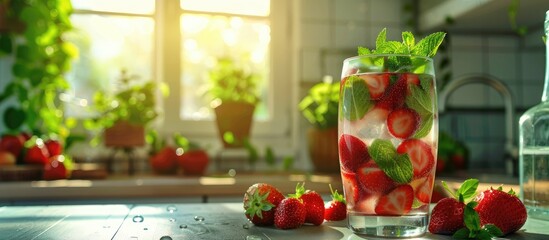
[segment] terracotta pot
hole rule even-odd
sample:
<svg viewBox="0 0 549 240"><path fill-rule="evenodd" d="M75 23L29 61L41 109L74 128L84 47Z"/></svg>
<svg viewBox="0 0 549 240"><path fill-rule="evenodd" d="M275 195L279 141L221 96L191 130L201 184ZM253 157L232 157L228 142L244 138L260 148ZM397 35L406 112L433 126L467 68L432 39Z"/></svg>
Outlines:
<svg viewBox="0 0 549 240"><path fill-rule="evenodd" d="M119 121L111 127L106 129L104 133L105 145L109 147L130 147L145 146L145 131L143 125L137 125L131 124L125 121Z"/></svg>
<svg viewBox="0 0 549 240"><path fill-rule="evenodd" d="M340 169L339 162L338 146L338 142L337 135L338 131L337 126L333 128L325 129L310 128L308 132L308 145L309 155L313 164L315 172L328 173L338 173Z"/></svg>
<svg viewBox="0 0 549 240"><path fill-rule="evenodd" d="M223 102L222 104L215 108L216 122L219 136L222 141L225 148L236 148L243 147L244 139L249 139L255 105L249 103L239 102ZM225 142L224 134L228 132L232 132L234 137L234 143Z"/></svg>

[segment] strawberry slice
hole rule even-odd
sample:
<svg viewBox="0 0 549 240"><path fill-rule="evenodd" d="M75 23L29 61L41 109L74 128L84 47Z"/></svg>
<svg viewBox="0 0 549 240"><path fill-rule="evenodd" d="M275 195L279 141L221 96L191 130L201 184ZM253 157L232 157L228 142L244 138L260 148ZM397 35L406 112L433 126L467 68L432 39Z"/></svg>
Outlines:
<svg viewBox="0 0 549 240"><path fill-rule="evenodd" d="M414 171L414 178L417 178L425 176L430 173L433 168L435 164L435 159L431 150L431 146L424 142L418 139L409 139L404 141L398 146L397 151L400 154L407 153L412 163Z"/></svg>
<svg viewBox="0 0 549 240"><path fill-rule="evenodd" d="M363 164L358 168L357 175L358 180L364 190L373 193L379 193L383 194L386 193L395 187L396 183L379 168L377 164L373 160Z"/></svg>
<svg viewBox="0 0 549 240"><path fill-rule="evenodd" d="M418 76L419 75L413 74L408 74L407 73L406 78L407 81L406 81L408 85L412 85L412 84L417 86L420 85L420 80Z"/></svg>
<svg viewBox="0 0 549 240"><path fill-rule="evenodd" d="M407 108L401 108L395 110L390 113L387 119L387 126L390 133L394 136L401 139L406 139L412 136L420 126L420 118L419 114L415 111L411 109Z"/></svg>
<svg viewBox="0 0 549 240"><path fill-rule="evenodd" d="M344 195L346 199L347 204L349 207L353 207L355 203L359 200L359 188L357 182L356 174L354 173L350 173L342 171L341 170L342 182L344 189Z"/></svg>
<svg viewBox="0 0 549 240"><path fill-rule="evenodd" d="M340 162L341 162L342 169L348 172L355 172L359 165L364 162L368 161L370 158L366 145L363 141L356 137L347 134L343 134L340 138L339 143Z"/></svg>
<svg viewBox="0 0 549 240"><path fill-rule="evenodd" d="M413 203L414 197L414 193L413 188L409 185L401 185L390 192L386 195L382 196L376 206L375 211L377 214L384 215L396 216L408 213L411 209Z"/></svg>
<svg viewBox="0 0 549 240"><path fill-rule="evenodd" d="M379 199L380 199L380 195L374 194L368 194L370 195L361 196L360 200L358 201L357 202L355 208L354 206L354 210L362 214L372 214L370 215L376 214L375 209Z"/></svg>
<svg viewBox="0 0 549 240"><path fill-rule="evenodd" d="M391 110L398 108L404 105L408 87L407 78L403 74L393 85L389 87L385 95L381 98L376 106L378 106L386 109Z"/></svg>
<svg viewBox="0 0 549 240"><path fill-rule="evenodd" d="M390 83L390 78L389 74L365 74L360 76L366 83L370 94L370 98L374 100L380 99L383 95L388 87Z"/></svg>
<svg viewBox="0 0 549 240"><path fill-rule="evenodd" d="M426 177L425 177L413 180L410 184L413 187L416 199L423 203L429 203L430 201L431 195L433 188L433 180L432 176L428 176Z"/></svg>

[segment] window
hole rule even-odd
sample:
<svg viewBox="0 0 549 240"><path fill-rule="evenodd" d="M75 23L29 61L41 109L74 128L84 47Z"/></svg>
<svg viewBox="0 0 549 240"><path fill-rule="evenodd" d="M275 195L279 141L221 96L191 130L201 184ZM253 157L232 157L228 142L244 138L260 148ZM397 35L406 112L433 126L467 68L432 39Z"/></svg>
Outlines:
<svg viewBox="0 0 549 240"><path fill-rule="evenodd" d="M217 133L208 101L204 95L208 86L206 76L208 71L215 63L218 57L229 56L247 61L253 69L261 74L263 80L260 85L260 93L261 103L255 113L252 135L271 140L290 142L291 135L293 86L291 88L290 45L288 0L148 0L72 0L75 11L72 18L76 31L70 38L80 50L80 57L76 62L68 78L72 85L72 92L68 94L74 99L91 101L94 91L115 91L115 81L123 68L143 81L153 80L166 82L170 89L170 96L162 101L163 117L157 127L163 133L180 132L190 137L215 138ZM76 107L75 112L83 110Z"/></svg>

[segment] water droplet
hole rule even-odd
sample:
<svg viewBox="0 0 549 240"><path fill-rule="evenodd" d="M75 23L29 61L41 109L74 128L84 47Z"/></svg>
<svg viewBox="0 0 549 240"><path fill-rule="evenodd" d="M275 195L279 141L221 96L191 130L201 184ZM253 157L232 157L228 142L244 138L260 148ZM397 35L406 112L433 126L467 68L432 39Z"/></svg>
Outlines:
<svg viewBox="0 0 549 240"><path fill-rule="evenodd" d="M169 205L169 207L168 205L166 209L169 213L173 213L177 211L178 210L176 206L174 205Z"/></svg>
<svg viewBox="0 0 549 240"><path fill-rule="evenodd" d="M137 215L133 217L132 220L132 221L137 223L138 222L142 222L144 221L144 217L140 215Z"/></svg>
<svg viewBox="0 0 549 240"><path fill-rule="evenodd" d="M195 215L194 220L200 222L202 222L206 219L202 216L196 216Z"/></svg>
<svg viewBox="0 0 549 240"><path fill-rule="evenodd" d="M235 169L231 169L228 171L228 175L231 177L234 177L236 174L236 170Z"/></svg>
<svg viewBox="0 0 549 240"><path fill-rule="evenodd" d="M182 224L178 227L181 229L186 229L187 227L187 225L186 224Z"/></svg>
<svg viewBox="0 0 549 240"><path fill-rule="evenodd" d="M245 223L244 225L243 223L243 228L245 229L249 229L250 228L249 224Z"/></svg>
<svg viewBox="0 0 549 240"><path fill-rule="evenodd" d="M171 240L173 239L169 236L163 236L159 239L162 240Z"/></svg>
<svg viewBox="0 0 549 240"><path fill-rule="evenodd" d="M142 230L148 230L148 228L146 227Z"/></svg>
<svg viewBox="0 0 549 240"><path fill-rule="evenodd" d="M253 235L248 235L247 237L246 235L246 240L262 240L263 238L259 236Z"/></svg>
<svg viewBox="0 0 549 240"><path fill-rule="evenodd" d="M169 222L176 222L176 219L174 218L169 218Z"/></svg>

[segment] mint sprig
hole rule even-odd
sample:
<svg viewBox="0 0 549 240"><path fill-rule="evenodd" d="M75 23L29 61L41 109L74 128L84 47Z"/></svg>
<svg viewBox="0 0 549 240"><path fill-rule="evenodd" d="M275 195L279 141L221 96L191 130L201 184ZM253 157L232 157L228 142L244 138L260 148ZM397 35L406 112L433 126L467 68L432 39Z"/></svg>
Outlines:
<svg viewBox="0 0 549 240"><path fill-rule="evenodd" d="M395 148L389 140L375 139L369 148L369 153L372 158L383 172L388 176L394 181L402 184L410 182L413 176L413 167L410 159L408 154L398 154Z"/></svg>
<svg viewBox="0 0 549 240"><path fill-rule="evenodd" d="M433 57L436 53L439 47L443 41L446 33L442 32L437 32L427 36L416 43L413 33L406 31L402 33L402 42L394 41L387 41L387 31L385 27L378 35L376 39L376 49L372 50L365 47L358 47L358 55L361 56L371 54L397 54L410 55L408 56L388 56L382 62L376 61L375 63L383 66L383 69L392 72L413 72L414 69L425 64L417 58L413 58L414 56L429 57Z"/></svg>

